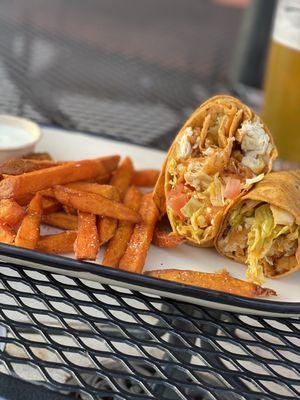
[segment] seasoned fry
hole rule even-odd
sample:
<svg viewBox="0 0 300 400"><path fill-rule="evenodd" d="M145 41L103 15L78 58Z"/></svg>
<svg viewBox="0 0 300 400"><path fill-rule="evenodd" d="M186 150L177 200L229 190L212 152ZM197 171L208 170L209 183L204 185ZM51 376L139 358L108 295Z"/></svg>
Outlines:
<svg viewBox="0 0 300 400"><path fill-rule="evenodd" d="M19 175L24 173L31 172L37 170L51 167L56 166L60 163L57 162L44 160L21 159L20 159L10 159L0 164L0 172L1 174L12 175Z"/></svg>
<svg viewBox="0 0 300 400"><path fill-rule="evenodd" d="M50 198L54 198L55 197L54 194L53 188L47 188L49 189L44 189L38 192L41 196Z"/></svg>
<svg viewBox="0 0 300 400"><path fill-rule="evenodd" d="M96 222L96 215L84 212L78 212L78 231L76 240L74 244L74 250L76 259L83 260L83 259L90 260L95 260L97 256L100 247L98 234Z"/></svg>
<svg viewBox="0 0 300 400"><path fill-rule="evenodd" d="M113 267L117 267L121 258L124 254L134 228L134 224L126 221L120 221L117 229L115 234L109 242L105 251L102 263L103 265ZM142 196L141 192L135 187L130 187L127 191L124 200L124 204L129 207L133 209L134 211L138 211L140 207Z"/></svg>
<svg viewBox="0 0 300 400"><path fill-rule="evenodd" d="M139 212L141 216L142 221L136 225L127 247L124 255L120 261L119 266L120 269L132 272L141 273L146 259L147 253L151 243L155 226L158 218L158 211L152 198L152 193L148 193L143 195Z"/></svg>
<svg viewBox="0 0 300 400"><path fill-rule="evenodd" d="M64 205L63 204L63 209L65 213L73 215L76 215L77 217L77 210L74 208L70 206Z"/></svg>
<svg viewBox="0 0 300 400"><path fill-rule="evenodd" d="M3 222L0 221L0 243L11 244L14 242L16 234L15 232L7 223Z"/></svg>
<svg viewBox="0 0 300 400"><path fill-rule="evenodd" d="M138 170L134 171L134 172L131 184L140 187L147 187L151 188L154 187L158 179L160 172L159 170L153 169L146 169L144 170Z"/></svg>
<svg viewBox="0 0 300 400"><path fill-rule="evenodd" d="M100 243L100 245L102 245L108 242L114 235L116 231L118 225L118 221L116 219L108 217L103 217L99 219L98 224L98 231Z"/></svg>
<svg viewBox="0 0 300 400"><path fill-rule="evenodd" d="M134 168L131 159L127 156L121 163L115 172L110 182L110 184L116 187L119 191L121 200L123 200L123 199L128 188L132 180Z"/></svg>
<svg viewBox="0 0 300 400"><path fill-rule="evenodd" d="M118 201L120 197L118 189L116 187L109 185L101 185L97 183L77 182L66 185L66 187L87 192L101 195L109 199L113 200ZM102 245L110 240L113 236L117 227L117 220L112 218L104 217L98 220L98 231L99 235L100 245Z"/></svg>
<svg viewBox="0 0 300 400"><path fill-rule="evenodd" d="M6 223L11 226L18 224L21 221L25 214L24 210L18 203L11 199L3 199L1 200L0 201L0 221Z"/></svg>
<svg viewBox="0 0 300 400"><path fill-rule="evenodd" d="M20 198L17 199L18 204L22 206L28 206L31 200L33 199L34 195L35 194L29 194L29 193L25 195Z"/></svg>
<svg viewBox="0 0 300 400"><path fill-rule="evenodd" d="M120 165L113 176L110 181L111 185L117 189L118 194L113 194L110 198L113 200L119 201L120 199L123 200L124 196L132 178L133 170L133 165L131 159L127 156ZM100 241L101 245L108 242L114 235L116 231L118 224L117 219L106 217L102 217L104 218L99 219L98 225L98 229Z"/></svg>
<svg viewBox="0 0 300 400"><path fill-rule="evenodd" d="M80 211L98 215L110 217L122 220L130 221L135 223L140 221L140 215L136 212L127 207L121 203L117 202L113 200L110 200L103 196L97 194L79 191L61 186L55 186L54 189L55 196L61 203L75 208Z"/></svg>
<svg viewBox="0 0 300 400"><path fill-rule="evenodd" d="M62 207L60 203L55 199L54 198L42 197L42 209L43 215L45 215L53 213L58 211L61 210Z"/></svg>
<svg viewBox="0 0 300 400"><path fill-rule="evenodd" d="M73 252L74 243L76 239L77 235L77 231L66 231L61 233L50 235L41 236L37 244L37 249L42 252L56 254L64 254Z"/></svg>
<svg viewBox="0 0 300 400"><path fill-rule="evenodd" d="M25 195L29 193L34 193L51 187L55 185L64 184L85 179L89 179L102 174L105 175L109 172L115 169L120 156L111 156L90 160L84 160L76 162L70 162L53 167L31 172L16 176L11 176L5 179L0 182L0 198L13 198L17 200Z"/></svg>
<svg viewBox="0 0 300 400"><path fill-rule="evenodd" d="M116 219L108 217L103 217L98 219L98 230L100 245L102 245L106 243L113 237L115 233L117 228L118 222ZM113 190L105 196L103 196L113 200L118 201L120 200L120 196L118 191L117 188L116 188L112 186Z"/></svg>
<svg viewBox="0 0 300 400"><path fill-rule="evenodd" d="M40 233L40 227L42 212L42 199L40 195L36 194L34 198L31 201L27 209L26 214L18 230L17 235L15 241L16 246L24 247L30 249L34 249L36 246L39 239Z"/></svg>
<svg viewBox="0 0 300 400"><path fill-rule="evenodd" d="M109 173L105 175L99 175L99 176L92 179L91 182L94 182L100 184L108 184L110 181L111 177L111 173Z"/></svg>
<svg viewBox="0 0 300 400"><path fill-rule="evenodd" d="M64 186L70 189L74 189L79 191L97 194L108 198L118 198L119 194L118 189L113 186L109 185L101 185L97 183L81 182L76 182L65 185Z"/></svg>
<svg viewBox="0 0 300 400"><path fill-rule="evenodd" d="M110 198L114 198L118 199L119 198L119 194L118 190L114 187L110 185L101 185L97 183L85 182L75 182L68 184L64 186L68 188L91 193L98 194L105 197ZM73 207L69 207L65 205L63 207L66 213L77 215L77 211Z"/></svg>
<svg viewBox="0 0 300 400"><path fill-rule="evenodd" d="M63 212L55 212L50 214L44 215L42 217L42 221L44 224L63 229L68 230L77 230L78 220L77 216L75 215L68 214Z"/></svg>
<svg viewBox="0 0 300 400"><path fill-rule="evenodd" d="M157 226L156 227L154 231L152 243L157 246L159 247L166 248L174 248L178 246L184 242L184 240L182 237L175 235L177 234L167 232L161 229Z"/></svg>
<svg viewBox="0 0 300 400"><path fill-rule="evenodd" d="M277 295L274 290L262 287L253 283L241 280L233 277L226 271L222 271L218 273L207 273L189 270L168 269L164 270L158 270L147 272L146 275L157 278L181 283L194 286L198 286L204 288L221 291L231 294L247 297L266 296Z"/></svg>
<svg viewBox="0 0 300 400"><path fill-rule="evenodd" d="M32 153L28 154L23 158L34 160L46 160L51 161L52 159L51 155L49 153L45 152L41 152L39 153Z"/></svg>

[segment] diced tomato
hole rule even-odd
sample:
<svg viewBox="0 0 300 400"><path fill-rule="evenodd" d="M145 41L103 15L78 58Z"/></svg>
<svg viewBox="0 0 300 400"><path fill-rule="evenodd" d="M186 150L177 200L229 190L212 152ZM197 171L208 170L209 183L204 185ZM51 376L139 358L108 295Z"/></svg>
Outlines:
<svg viewBox="0 0 300 400"><path fill-rule="evenodd" d="M230 199L234 199L240 194L241 190L241 181L238 179L233 178L229 178L229 179L227 182L224 193L224 198Z"/></svg>
<svg viewBox="0 0 300 400"><path fill-rule="evenodd" d="M180 210L181 210L188 201L190 197L189 193L184 193L184 184L180 184L175 187L175 188L170 190L167 197L167 204L173 211L175 217L184 218Z"/></svg>

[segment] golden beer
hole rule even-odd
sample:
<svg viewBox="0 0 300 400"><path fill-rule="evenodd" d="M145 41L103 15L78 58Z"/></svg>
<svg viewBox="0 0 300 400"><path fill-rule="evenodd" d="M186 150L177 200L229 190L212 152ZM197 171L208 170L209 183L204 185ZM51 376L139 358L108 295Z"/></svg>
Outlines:
<svg viewBox="0 0 300 400"><path fill-rule="evenodd" d="M265 97L263 111L263 118L269 127L273 135L279 151L279 158L286 160L300 162L300 0L280 0L278 3L272 41L271 43L265 78Z"/></svg>

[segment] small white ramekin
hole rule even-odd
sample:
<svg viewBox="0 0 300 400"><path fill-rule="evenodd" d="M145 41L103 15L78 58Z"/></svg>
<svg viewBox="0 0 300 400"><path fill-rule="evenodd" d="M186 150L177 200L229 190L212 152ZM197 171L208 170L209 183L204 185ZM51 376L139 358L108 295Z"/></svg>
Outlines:
<svg viewBox="0 0 300 400"><path fill-rule="evenodd" d="M31 140L24 144L19 146L13 146L0 147L0 162L6 161L6 160L14 158L20 158L28 154L33 152L37 143L41 138L42 134L40 129L38 125L32 121L22 118L9 115L0 115L0 125L2 124L14 126L20 128L25 131L31 135Z"/></svg>

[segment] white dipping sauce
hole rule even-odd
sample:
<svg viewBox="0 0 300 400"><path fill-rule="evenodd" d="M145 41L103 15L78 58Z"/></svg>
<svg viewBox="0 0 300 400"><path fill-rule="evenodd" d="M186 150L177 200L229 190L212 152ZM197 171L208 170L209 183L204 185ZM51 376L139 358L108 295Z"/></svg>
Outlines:
<svg viewBox="0 0 300 400"><path fill-rule="evenodd" d="M20 147L24 145L29 144L33 139L32 135L25 130L17 126L9 124L0 123L0 149L3 148L7 148Z"/></svg>

